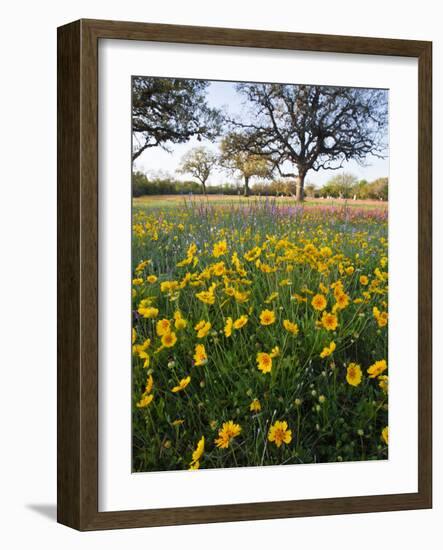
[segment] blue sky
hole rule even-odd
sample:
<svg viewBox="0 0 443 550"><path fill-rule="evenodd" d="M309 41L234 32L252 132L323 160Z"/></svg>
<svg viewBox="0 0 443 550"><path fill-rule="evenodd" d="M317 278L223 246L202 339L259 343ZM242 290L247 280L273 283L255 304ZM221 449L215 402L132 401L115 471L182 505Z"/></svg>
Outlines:
<svg viewBox="0 0 443 550"><path fill-rule="evenodd" d="M184 154L191 148L204 145L218 153L218 142L212 143L208 141L199 142L193 138L186 143L175 145L167 144L172 153L167 152L159 147L151 148L144 151L134 163L134 169L148 173L168 173L179 180L192 179L188 176L178 175L176 171ZM364 179L371 181L379 177L386 177L389 173L389 159L380 159L370 156L366 160L366 166L361 166L355 161L346 162L342 170L321 170L317 172L311 171L306 175L306 180L320 186L327 182L330 178L343 172L349 172L353 174L359 179ZM243 103L243 98L236 92L235 83L211 81L207 94L207 101L212 107L224 108L232 115L246 113L246 107ZM208 185L212 185L234 181L231 176L220 170L214 170L208 181Z"/></svg>

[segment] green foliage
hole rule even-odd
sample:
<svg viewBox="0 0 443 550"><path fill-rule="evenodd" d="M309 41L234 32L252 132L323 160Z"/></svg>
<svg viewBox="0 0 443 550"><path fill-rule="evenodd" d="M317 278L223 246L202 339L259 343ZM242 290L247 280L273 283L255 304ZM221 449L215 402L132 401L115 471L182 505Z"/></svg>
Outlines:
<svg viewBox="0 0 443 550"><path fill-rule="evenodd" d="M132 176L132 193L133 197L160 195L175 195L202 194L202 187L198 182L190 181L181 181L177 180L172 177L160 177L162 176L149 177L141 171L135 171ZM227 183L220 185L206 187L207 194L215 194L238 195L241 190L236 186Z"/></svg>
<svg viewBox="0 0 443 550"><path fill-rule="evenodd" d="M333 177L322 187L321 192L321 196L329 196L345 198L352 198L354 194L354 188L357 182L356 176L348 173L344 172Z"/></svg>
<svg viewBox="0 0 443 550"><path fill-rule="evenodd" d="M320 196L338 198L338 197L350 199L353 198L364 200L368 199L373 200L388 200L388 178L379 178L369 183L365 180L357 181L356 177L351 174L343 173L332 178L322 187L318 191Z"/></svg>
<svg viewBox="0 0 443 550"><path fill-rule="evenodd" d="M370 184L368 184L368 192L369 198L377 199L388 200L388 178L379 178L374 181Z"/></svg>
<svg viewBox="0 0 443 550"><path fill-rule="evenodd" d="M253 177L258 177L266 179L271 178L273 166L269 159L262 155L255 155L248 151L248 144L243 134L231 132L221 141L220 150L219 164L229 172L233 174L238 174L244 179L244 196L250 195L249 180Z"/></svg>
<svg viewBox="0 0 443 550"><path fill-rule="evenodd" d="M305 185L304 192L305 190L305 196L311 198L316 198L320 197L320 191L317 186L314 183L308 182Z"/></svg>
<svg viewBox="0 0 443 550"><path fill-rule="evenodd" d="M192 136L200 140L203 138L213 140L220 132L221 116L218 110L209 107L206 101L206 92L209 82L201 80L163 78L152 77L134 77L132 85L132 106L133 160L139 157L146 149L159 146L167 149L168 144L186 143Z"/></svg>
<svg viewBox="0 0 443 550"><path fill-rule="evenodd" d="M388 178L379 178L369 183L365 180L358 181L354 179L354 183L343 192L342 186L332 183L335 178L322 187L318 187L313 183L307 183L305 187L306 196L311 198L326 197L337 198L341 197L351 199L355 197L362 200L388 200ZM198 183L193 181L180 181L170 176L161 176L149 177L141 171L137 171L132 174L133 198L148 195L172 195L203 194L202 186ZM257 196L283 196L292 197L296 195L296 183L294 179L283 178L270 181L257 181L250 188L250 195ZM219 185L206 186L206 193L212 195L219 195L217 194L236 196L243 193L242 186L229 183Z"/></svg>
<svg viewBox="0 0 443 550"><path fill-rule="evenodd" d="M259 182L255 183L252 187L252 194L256 195L275 196L294 196L296 193L296 183L294 179L275 179L269 182Z"/></svg>
<svg viewBox="0 0 443 550"><path fill-rule="evenodd" d="M208 147L197 147L188 151L183 157L179 168L176 172L183 174L189 174L195 178L201 183L203 191L206 195L206 183L213 169L217 163L217 157Z"/></svg>

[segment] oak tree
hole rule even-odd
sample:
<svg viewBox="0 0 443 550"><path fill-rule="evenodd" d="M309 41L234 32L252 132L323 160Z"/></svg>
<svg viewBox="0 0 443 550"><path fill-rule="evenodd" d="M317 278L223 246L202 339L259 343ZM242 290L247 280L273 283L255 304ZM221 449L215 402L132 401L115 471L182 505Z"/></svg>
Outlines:
<svg viewBox="0 0 443 550"><path fill-rule="evenodd" d="M206 90L209 85L209 81L171 78L134 77L132 84L132 125L133 143L132 160L137 159L146 149L159 146L168 151L168 144L177 144L186 142L191 138L214 140L219 133L221 121L221 116L219 111L210 107L206 100Z"/></svg>
<svg viewBox="0 0 443 550"><path fill-rule="evenodd" d="M232 126L246 135L245 148L251 153L271 158L275 168L282 177L296 177L298 182L296 198L303 201L305 176L310 170L317 171L324 169L336 170L343 167L344 162L353 159L362 164L369 155L383 158L386 150L386 133L388 115L387 102L387 94L386 90L307 85L299 85L247 83L237 85L237 89L246 99L251 111L247 121L237 119L229 121ZM287 171L287 166L296 168L296 171Z"/></svg>
<svg viewBox="0 0 443 550"><path fill-rule="evenodd" d="M220 152L219 162L221 166L230 172L239 174L244 179L244 196L249 196L250 191L249 186L250 179L255 176L266 179L270 177L272 172L272 166L269 160L264 156L251 153L247 150L247 139L240 133L231 132L223 138L220 144Z"/></svg>
<svg viewBox="0 0 443 550"><path fill-rule="evenodd" d="M198 180L202 184L203 192L206 196L206 184L211 172L217 163L217 157L211 150L206 147L197 147L192 149L191 149L182 157L180 165L176 172L183 174L189 174Z"/></svg>

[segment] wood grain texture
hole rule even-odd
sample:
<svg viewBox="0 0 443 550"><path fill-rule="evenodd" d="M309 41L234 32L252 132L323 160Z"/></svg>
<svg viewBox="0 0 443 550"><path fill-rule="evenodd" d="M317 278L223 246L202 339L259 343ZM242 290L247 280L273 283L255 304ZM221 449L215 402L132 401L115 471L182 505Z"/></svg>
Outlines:
<svg viewBox="0 0 443 550"><path fill-rule="evenodd" d="M58 133L57 162L58 195L57 200L57 253L58 257L57 286L57 328L58 332L57 347L57 410L58 414L57 431L57 506L58 521L73 526L79 526L79 512L81 503L80 484L80 342L79 334L80 324L80 274L79 270L80 254L80 186L80 44L79 39L80 23L78 22L58 31L58 72L57 129Z"/></svg>
<svg viewBox="0 0 443 550"><path fill-rule="evenodd" d="M418 57L427 43L420 41L349 36L312 34L223 28L172 25L114 21L88 20L82 20L83 24L87 25L93 34L101 38L197 44L262 48L324 52Z"/></svg>
<svg viewBox="0 0 443 550"><path fill-rule="evenodd" d="M425 495L431 508L432 506L432 44L428 43L419 57L419 75L418 79L419 95L419 123L418 133L419 137L418 182L418 229L419 233L418 244L418 263L419 267L418 280L418 355L419 413L418 417L419 439L419 492Z"/></svg>
<svg viewBox="0 0 443 550"><path fill-rule="evenodd" d="M432 344L432 239L431 218L432 196L432 84L432 48L429 42L213 28L92 20L81 20L58 28L58 522L80 530L90 530L308 516L428 508L432 506L432 381L431 366ZM103 38L308 51L417 57L419 62L419 251L419 412L419 484L418 493L277 502L111 512L98 512L98 209L98 41Z"/></svg>

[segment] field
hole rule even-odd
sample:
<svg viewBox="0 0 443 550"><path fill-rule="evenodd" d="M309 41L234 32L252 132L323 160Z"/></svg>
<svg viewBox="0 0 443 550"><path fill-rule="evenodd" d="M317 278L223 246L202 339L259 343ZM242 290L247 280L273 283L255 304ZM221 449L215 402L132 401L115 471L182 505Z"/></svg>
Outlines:
<svg viewBox="0 0 443 550"><path fill-rule="evenodd" d="M388 271L387 204L373 201L310 200L299 206L291 199L267 199L217 196L186 198L165 196L134 199L133 217L133 471L153 471L386 459L388 455Z"/></svg>
<svg viewBox="0 0 443 550"><path fill-rule="evenodd" d="M263 197L253 196L246 198L242 195L237 196L227 195L195 195L191 198L186 195L154 195L135 198L133 200L134 207L146 209L170 207L181 207L185 202L194 204L212 204L234 206L255 204L262 202L271 201L278 205L296 206L297 204L294 198L290 197L269 198ZM321 206L346 207L353 208L374 209L382 211L387 211L388 203L383 201L340 199L335 198L329 199L319 199L307 198L305 201L305 208L316 205Z"/></svg>

